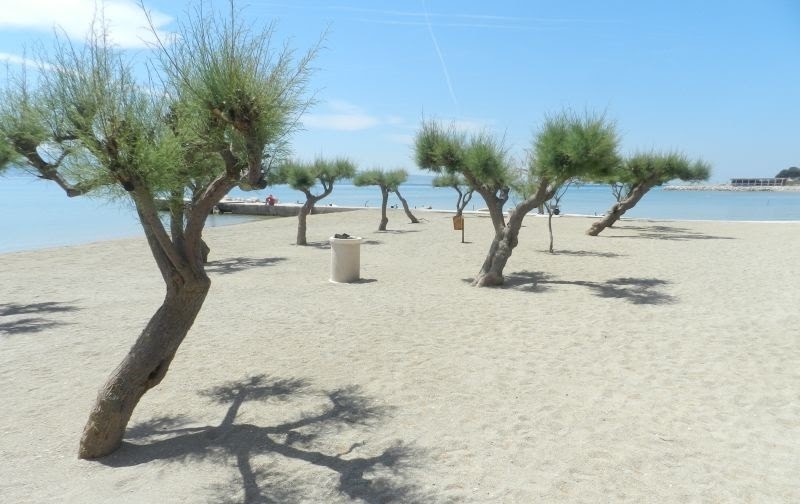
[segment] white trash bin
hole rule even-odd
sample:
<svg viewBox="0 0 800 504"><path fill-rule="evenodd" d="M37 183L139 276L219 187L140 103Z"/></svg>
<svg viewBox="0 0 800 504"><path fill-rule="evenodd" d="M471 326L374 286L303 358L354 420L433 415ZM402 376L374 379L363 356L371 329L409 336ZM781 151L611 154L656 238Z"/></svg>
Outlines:
<svg viewBox="0 0 800 504"><path fill-rule="evenodd" d="M338 238L334 236L329 239L331 246L331 274L330 281L336 283L349 283L354 282L360 279L360 246L363 240L359 237Z"/></svg>

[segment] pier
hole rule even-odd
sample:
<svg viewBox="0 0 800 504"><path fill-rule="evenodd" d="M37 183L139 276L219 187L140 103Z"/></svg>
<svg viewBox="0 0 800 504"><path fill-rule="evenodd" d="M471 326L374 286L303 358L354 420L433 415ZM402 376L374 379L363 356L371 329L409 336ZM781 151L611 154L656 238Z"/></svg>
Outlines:
<svg viewBox="0 0 800 504"><path fill-rule="evenodd" d="M297 216L302 208L302 204L282 204L268 205L260 201L221 200L215 207L215 211L222 214L227 213L245 215L258 215L265 216L286 217ZM357 210L360 207L348 207L321 205L317 205L312 210L311 214L318 214L342 212Z"/></svg>

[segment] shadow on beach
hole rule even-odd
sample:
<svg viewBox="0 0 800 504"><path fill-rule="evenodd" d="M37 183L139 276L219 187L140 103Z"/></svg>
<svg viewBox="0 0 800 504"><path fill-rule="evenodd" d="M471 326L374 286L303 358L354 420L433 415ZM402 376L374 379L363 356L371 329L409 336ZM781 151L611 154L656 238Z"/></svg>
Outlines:
<svg viewBox="0 0 800 504"><path fill-rule="evenodd" d="M390 230L392 229L388 230L376 231L376 233L381 234L399 234L416 233L421 231L419 230Z"/></svg>
<svg viewBox="0 0 800 504"><path fill-rule="evenodd" d="M222 259L208 262L205 266L206 272L212 274L231 274L250 269L270 266L287 259L282 257L268 258L235 257L233 258Z"/></svg>
<svg viewBox="0 0 800 504"><path fill-rule="evenodd" d="M627 255L611 252L586 251L580 250L560 250L557 248L555 248L553 254L556 255L561 255L579 257L596 257L611 258L624 257ZM550 254L549 250L541 250L541 252Z"/></svg>
<svg viewBox="0 0 800 504"><path fill-rule="evenodd" d="M38 333L57 326L69 324L52 318L41 316L53 314L72 312L79 310L77 306L60 302L41 302L39 303L24 304L12 303L0 304L0 335L16 335L28 333ZM36 315L29 317L23 315Z"/></svg>
<svg viewBox="0 0 800 504"><path fill-rule="evenodd" d="M636 238L683 241L694 240L731 240L736 238L730 237L709 235L704 233L700 233L686 228L659 225L653 226L617 226L607 229L604 234L607 238ZM614 231L634 231L634 234L609 234Z"/></svg>
<svg viewBox="0 0 800 504"><path fill-rule="evenodd" d="M213 502L274 503L307 502L320 492L315 486L326 478L317 478L313 481L300 481L290 468L299 461L333 472L337 478L336 491L352 499L360 499L368 503L412 503L435 502L433 496L425 493L407 479L404 472L413 467L414 460L422 456L421 452L400 442L381 448L370 448L366 442L356 442L340 453L331 453L315 447L337 444L332 437L346 429L368 430L385 418L390 409L364 396L356 386L330 391L316 390L302 379L272 379L260 375L220 386L201 393L214 402L228 405L226 413L218 425L198 426L185 416L161 417L129 427L121 449L98 462L111 467L128 467L159 460L167 460L185 463L207 459L226 467L234 460L239 474L230 483L213 487ZM291 421L274 425L258 425L236 422L241 405L249 401L266 401L277 404L285 412L293 400L302 401L314 400L324 405ZM270 464L253 465L254 457L271 456Z"/></svg>
<svg viewBox="0 0 800 504"><path fill-rule="evenodd" d="M668 281L652 278L634 278L626 277L611 279L604 282L597 282L577 280L560 280L545 273L523 271L506 275L504 284L500 288L512 289L534 293L543 293L549 291L554 285L573 285L587 288L596 296L604 298L617 298L635 304L661 305L675 303L676 299L670 295L659 291L658 288L668 285ZM472 282L473 278L465 278L464 282Z"/></svg>

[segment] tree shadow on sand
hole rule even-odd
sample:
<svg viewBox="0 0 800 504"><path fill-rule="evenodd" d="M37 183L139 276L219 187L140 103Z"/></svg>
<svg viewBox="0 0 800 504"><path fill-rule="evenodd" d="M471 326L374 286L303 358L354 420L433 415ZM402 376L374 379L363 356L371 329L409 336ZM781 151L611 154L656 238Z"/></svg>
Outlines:
<svg viewBox="0 0 800 504"><path fill-rule="evenodd" d="M287 259L282 257L268 258L236 257L211 261L205 265L206 273L226 275L254 268L267 267L286 260Z"/></svg>
<svg viewBox="0 0 800 504"><path fill-rule="evenodd" d="M652 305L671 304L676 301L674 297L657 289L669 284L666 280L651 278L638 278L624 277L612 279L602 282L598 282L575 280L571 281L565 280L560 280L541 272L530 272L524 271L511 274L506 276L504 285L508 288L538 293L544 292L554 285L575 285L590 289L594 295L604 298L618 298L634 304L645 304Z"/></svg>
<svg viewBox="0 0 800 504"><path fill-rule="evenodd" d="M416 233L420 231L418 230L404 230L394 229L390 229L388 230L382 230L376 231L376 233L381 234L399 234Z"/></svg>
<svg viewBox="0 0 800 504"><path fill-rule="evenodd" d="M701 233L685 228L661 225L649 226L640 226L626 225L624 226L616 226L608 230L603 234L608 238L631 238L652 239L682 241L697 240L731 240L736 238L730 237L709 235L704 233ZM632 231L636 234L611 234L608 232L613 230L620 231Z"/></svg>
<svg viewBox="0 0 800 504"><path fill-rule="evenodd" d="M67 324L52 318L40 316L77 311L79 308L74 305L60 302L41 302L28 304L10 303L0 304L0 335L15 335L27 333L38 333L54 327ZM29 317L24 317L24 315L36 315Z"/></svg>
<svg viewBox="0 0 800 504"><path fill-rule="evenodd" d="M561 250L555 247L553 255L561 255L579 257L595 257L612 258L623 257L626 255L617 253L611 252L586 251L582 250ZM550 254L549 250L542 250L541 252Z"/></svg>
<svg viewBox="0 0 800 504"><path fill-rule="evenodd" d="M317 481L299 481L290 470L293 465L301 461L333 472L337 479L336 490L343 496L369 503L412 503L435 502L433 496L422 491L405 477L405 471L413 467L412 462L422 453L399 442L380 450L368 448L366 442L356 442L340 453L327 453L316 447L336 444L331 437L347 429L366 429L378 423L387 413L387 407L377 406L356 387L327 391L313 390L306 381L297 379L274 380L261 375L211 389L201 394L215 402L229 406L219 425L193 426L190 418L180 416L158 418L129 427L122 448L99 462L112 467L128 467L159 460L170 460L186 463L205 460L227 465L235 461L239 476L230 484L217 487L213 502L276 503L309 502L314 494L319 495L319 489L312 486L326 479L317 477ZM282 404L279 411L286 411L288 402L297 400L306 403L310 400L321 404L311 413L302 414L298 419L265 426L236 422L241 405L248 401L265 401ZM259 457L259 465L254 464L254 457Z"/></svg>
<svg viewBox="0 0 800 504"><path fill-rule="evenodd" d="M330 243L328 240L323 240L325 241L308 242L305 246L324 250L329 249L331 248Z"/></svg>

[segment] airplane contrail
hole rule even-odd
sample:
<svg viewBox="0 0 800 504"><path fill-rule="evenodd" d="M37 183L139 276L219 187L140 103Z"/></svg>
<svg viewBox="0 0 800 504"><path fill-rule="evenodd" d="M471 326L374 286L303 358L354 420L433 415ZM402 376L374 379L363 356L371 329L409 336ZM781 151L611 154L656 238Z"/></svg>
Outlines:
<svg viewBox="0 0 800 504"><path fill-rule="evenodd" d="M459 104L453 88L451 78L438 42L433 31L427 7L425 0L422 1L428 30L442 67L445 77L449 92L455 106L459 108Z"/></svg>

